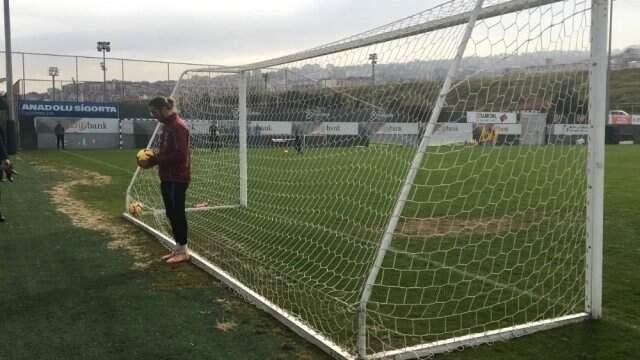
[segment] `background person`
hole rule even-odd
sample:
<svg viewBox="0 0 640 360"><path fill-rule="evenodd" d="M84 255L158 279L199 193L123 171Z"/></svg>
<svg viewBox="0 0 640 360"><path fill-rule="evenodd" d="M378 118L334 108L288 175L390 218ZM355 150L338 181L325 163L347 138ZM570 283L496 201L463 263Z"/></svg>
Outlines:
<svg viewBox="0 0 640 360"><path fill-rule="evenodd" d="M62 150L66 149L65 148L64 139L65 132L65 128L60 124L62 123L58 122L54 129L54 132L56 136L56 142L57 150L63 149Z"/></svg>

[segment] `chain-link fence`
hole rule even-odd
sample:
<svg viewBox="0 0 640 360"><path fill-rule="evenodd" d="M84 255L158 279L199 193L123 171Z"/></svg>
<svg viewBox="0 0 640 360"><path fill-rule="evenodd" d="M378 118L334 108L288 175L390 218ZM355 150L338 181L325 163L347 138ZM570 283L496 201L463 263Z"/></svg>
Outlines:
<svg viewBox="0 0 640 360"><path fill-rule="evenodd" d="M166 95L170 93L181 73L189 68L214 66L206 64L184 63L117 58L109 58L83 56L21 52L12 52L14 88L16 98L23 100L91 101L118 102L144 100L159 94ZM6 78L5 55L0 57L0 78Z"/></svg>

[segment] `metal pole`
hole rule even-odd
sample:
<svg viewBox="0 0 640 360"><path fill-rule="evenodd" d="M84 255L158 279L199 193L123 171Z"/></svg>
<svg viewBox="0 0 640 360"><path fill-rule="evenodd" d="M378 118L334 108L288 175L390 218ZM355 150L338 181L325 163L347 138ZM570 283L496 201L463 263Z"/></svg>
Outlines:
<svg viewBox="0 0 640 360"><path fill-rule="evenodd" d="M372 61L372 86L375 86L375 65L376 65L375 61Z"/></svg>
<svg viewBox="0 0 640 360"><path fill-rule="evenodd" d="M605 130L605 124L607 117L607 103L608 43L608 4L608 0L592 0L591 15L591 60L590 79L589 120L591 124L591 135L589 139L588 168L587 223L585 308L595 320L602 316L602 270L603 248L604 184L604 168L605 154L604 150Z"/></svg>
<svg viewBox="0 0 640 360"><path fill-rule="evenodd" d="M607 68L607 84L611 83L610 82L611 74L611 66L610 61L611 63L612 45L612 32L613 10L613 0L611 0L609 10L609 21L608 48L608 52L607 57L608 55ZM606 88L606 97L607 119L608 121L609 114L612 108L610 99L608 85Z"/></svg>
<svg viewBox="0 0 640 360"><path fill-rule="evenodd" d="M170 84L171 77L170 79L170 63L167 63L167 85L168 87L172 86Z"/></svg>
<svg viewBox="0 0 640 360"><path fill-rule="evenodd" d="M243 207L247 207L248 201L248 181L247 177L248 173L247 168L247 72L241 72L239 82L239 138L240 186L240 205Z"/></svg>
<svg viewBox="0 0 640 360"><path fill-rule="evenodd" d="M370 54L369 55L369 59L371 62L371 86L370 84L371 90L371 103L375 105L375 66L377 63L378 56L377 53L372 53Z"/></svg>
<svg viewBox="0 0 640 360"><path fill-rule="evenodd" d="M13 89L12 51L11 44L10 6L9 5L9 0L4 0L4 19L5 41L6 71L6 96L8 109L7 140L8 150L10 154L15 154L20 142L19 136L20 130L15 117L15 109Z"/></svg>
<svg viewBox="0 0 640 360"><path fill-rule="evenodd" d="M52 75L52 100L55 101L55 90L56 92L55 83L55 75Z"/></svg>
<svg viewBox="0 0 640 360"><path fill-rule="evenodd" d="M26 98L26 80L25 61L25 54L23 53L21 54L22 58L22 97L24 101Z"/></svg>
<svg viewBox="0 0 640 360"><path fill-rule="evenodd" d="M453 62L450 67L445 81L440 92L434 109L431 115L415 156L406 177L392 214L386 228L373 265L370 271L361 295L358 313L358 327L357 350L359 358L364 359L367 355L367 306L384 259L391 242L401 215L421 164L432 134L434 130L452 83L458 72L461 62L474 28L478 15L482 8L483 0L477 0L475 6L469 17L464 35L459 45Z"/></svg>
<svg viewBox="0 0 640 360"><path fill-rule="evenodd" d="M376 61L374 60L372 60L372 67L371 86L371 104L374 104L374 107L376 102L375 99L375 67Z"/></svg>
<svg viewBox="0 0 640 360"><path fill-rule="evenodd" d="M124 59L121 59L121 101L124 101L125 93L125 66Z"/></svg>
<svg viewBox="0 0 640 360"><path fill-rule="evenodd" d="M79 73L78 58L76 55L75 60L75 65L76 83L76 101L80 101L80 86Z"/></svg>
<svg viewBox="0 0 640 360"><path fill-rule="evenodd" d="M107 66L106 63L106 49L103 48L102 53L103 51L103 102L107 102L107 96L106 77Z"/></svg>

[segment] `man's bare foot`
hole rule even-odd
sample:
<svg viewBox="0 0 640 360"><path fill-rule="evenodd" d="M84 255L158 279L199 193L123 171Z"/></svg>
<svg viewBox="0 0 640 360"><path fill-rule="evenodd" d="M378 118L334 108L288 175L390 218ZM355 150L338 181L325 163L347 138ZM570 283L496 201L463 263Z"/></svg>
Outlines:
<svg viewBox="0 0 640 360"><path fill-rule="evenodd" d="M190 255L187 253L176 253L175 255L171 257L166 260L166 263L171 264L177 264L175 263L185 262L190 260Z"/></svg>
<svg viewBox="0 0 640 360"><path fill-rule="evenodd" d="M164 261L165 261L174 256L177 254L175 250L174 250L169 253L161 257L163 258L160 258Z"/></svg>

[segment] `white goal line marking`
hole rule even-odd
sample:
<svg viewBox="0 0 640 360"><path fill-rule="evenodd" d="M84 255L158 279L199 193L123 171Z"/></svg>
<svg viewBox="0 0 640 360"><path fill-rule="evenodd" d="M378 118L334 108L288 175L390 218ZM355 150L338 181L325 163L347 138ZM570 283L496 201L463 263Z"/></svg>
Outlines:
<svg viewBox="0 0 640 360"><path fill-rule="evenodd" d="M543 296L529 291L518 288L510 284L503 283L499 281L491 279L487 276L479 274L475 274L458 268L454 266L447 265L435 260L428 259L422 256L401 251L391 246L390 245L389 250L394 251L419 260L424 261L438 268L445 268L463 276L481 280L494 286L511 290L521 295L526 295L537 300L546 299L544 300L551 301Z"/></svg>

